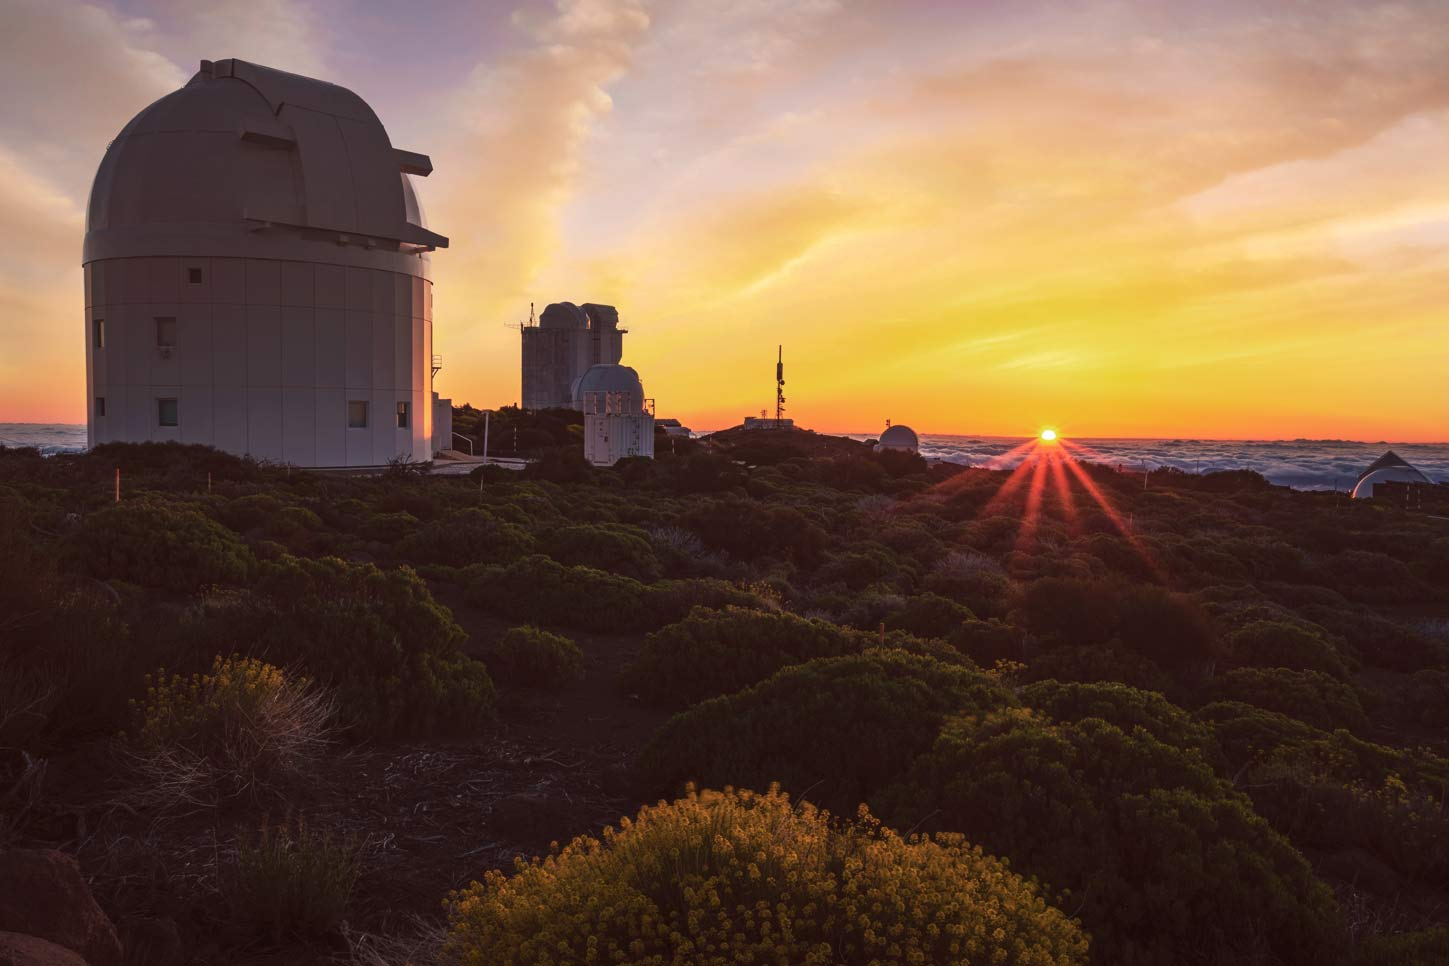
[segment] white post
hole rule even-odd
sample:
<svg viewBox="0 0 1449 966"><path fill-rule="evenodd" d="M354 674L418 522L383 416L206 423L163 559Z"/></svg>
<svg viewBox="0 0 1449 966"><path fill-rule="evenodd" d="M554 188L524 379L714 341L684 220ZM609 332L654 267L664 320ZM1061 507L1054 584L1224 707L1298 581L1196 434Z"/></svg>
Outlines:
<svg viewBox="0 0 1449 966"><path fill-rule="evenodd" d="M483 459L486 464L488 454L489 430L491 411L485 411L485 431L483 443Z"/></svg>

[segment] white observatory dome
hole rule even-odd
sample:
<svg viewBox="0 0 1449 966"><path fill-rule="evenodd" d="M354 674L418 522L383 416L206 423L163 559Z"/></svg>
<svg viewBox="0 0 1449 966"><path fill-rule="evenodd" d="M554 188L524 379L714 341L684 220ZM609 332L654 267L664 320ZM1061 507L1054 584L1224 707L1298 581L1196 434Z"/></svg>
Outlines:
<svg viewBox="0 0 1449 966"><path fill-rule="evenodd" d="M919 442L917 434L909 427L904 425L894 425L888 427L881 435L878 442L878 448L916 453L919 448Z"/></svg>
<svg viewBox="0 0 1449 966"><path fill-rule="evenodd" d="M1392 451L1388 451L1368 467L1359 478L1351 494L1353 499L1364 499L1373 498L1374 488L1379 483L1394 482L1427 484L1431 482L1426 476Z"/></svg>
<svg viewBox="0 0 1449 966"><path fill-rule="evenodd" d="M636 413L643 410L645 397L642 383L635 369L621 364L597 364L592 366L574 383L573 396L575 408L584 408L586 393L623 394L628 411Z"/></svg>
<svg viewBox="0 0 1449 966"><path fill-rule="evenodd" d="M369 466L400 456L422 460L431 457L432 299L428 254L448 241L428 230L410 179L433 170L427 156L394 148L372 108L346 88L238 60L205 61L185 87L154 102L131 120L106 150L91 190L84 247L89 442L179 440L302 466Z"/></svg>

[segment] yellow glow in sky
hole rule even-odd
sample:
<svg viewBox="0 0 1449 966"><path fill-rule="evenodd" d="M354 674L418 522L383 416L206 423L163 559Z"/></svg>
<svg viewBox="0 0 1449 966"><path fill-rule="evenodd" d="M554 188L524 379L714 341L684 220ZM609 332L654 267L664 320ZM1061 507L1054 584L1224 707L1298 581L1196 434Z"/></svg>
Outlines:
<svg viewBox="0 0 1449 966"><path fill-rule="evenodd" d="M775 346L783 343L791 418L818 431L878 432L888 418L923 432L1009 435L1072 413L1072 436L1441 440L1449 436L1449 186L1440 160L1449 154L1449 5L1423 0L1260 4L1147 0L1107 3L667 3L597 0L442 6L428 19L380 4L365 17L322 16L305 0L219 7L194 18L156 0L109 4L22 3L0 40L0 82L28 94L0 105L0 235L11 241L0 264L0 420L83 420L85 409L79 254L85 194L106 142L145 104L185 81L198 57L240 56L350 85L376 108L397 145L431 154L435 174L419 183L432 227L453 243L435 255L435 349L448 360L435 388L460 403L503 405L519 399L518 322L553 300L614 303L628 329L623 362L637 367L660 412L699 430L723 428L773 405ZM376 71L398 54L426 57L429 71Z"/></svg>

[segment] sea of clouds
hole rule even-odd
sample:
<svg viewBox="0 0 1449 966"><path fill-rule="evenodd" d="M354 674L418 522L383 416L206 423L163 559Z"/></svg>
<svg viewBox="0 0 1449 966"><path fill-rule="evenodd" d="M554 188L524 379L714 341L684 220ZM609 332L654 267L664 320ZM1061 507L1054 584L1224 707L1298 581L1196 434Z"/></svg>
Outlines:
<svg viewBox="0 0 1449 966"><path fill-rule="evenodd" d="M1070 441L1079 458L1135 470L1168 466L1191 472L1248 469L1262 474L1273 483L1301 489L1350 489L1361 471L1390 448L1434 480L1449 482L1449 444L1362 442L1335 440L1245 441L1178 439L1082 439ZM924 434L920 437L922 454L928 458L975 466L1010 469L1026 456L1006 456L1025 440L1018 438ZM39 447L43 453L73 452L85 449L85 425L0 423L0 445Z"/></svg>
<svg viewBox="0 0 1449 966"><path fill-rule="evenodd" d="M1428 444L1323 440L1247 441L1178 439L1072 439L1078 457L1130 469L1172 467L1193 473L1243 469L1256 471L1274 483L1301 489L1349 489L1367 466L1390 448L1433 480L1449 482L1449 444ZM1008 458L1003 456L1022 443L1023 439L942 435L921 435L921 452L928 458L978 466L1009 468L1025 457Z"/></svg>

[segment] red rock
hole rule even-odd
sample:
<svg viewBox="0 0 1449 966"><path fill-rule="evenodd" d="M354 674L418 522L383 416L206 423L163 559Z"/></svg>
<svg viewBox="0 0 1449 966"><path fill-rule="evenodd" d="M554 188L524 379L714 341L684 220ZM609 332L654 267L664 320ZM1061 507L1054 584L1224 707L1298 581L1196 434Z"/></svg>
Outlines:
<svg viewBox="0 0 1449 966"><path fill-rule="evenodd" d="M86 961L74 951L37 937L10 932L0 932L0 966L87 966Z"/></svg>
<svg viewBox="0 0 1449 966"><path fill-rule="evenodd" d="M0 853L0 931L18 933L42 939L78 953L91 966L122 966L122 948L113 924L96 903L73 857L57 851L12 849Z"/></svg>

